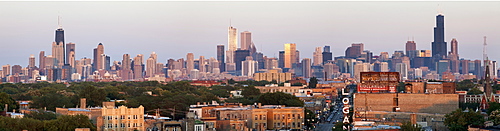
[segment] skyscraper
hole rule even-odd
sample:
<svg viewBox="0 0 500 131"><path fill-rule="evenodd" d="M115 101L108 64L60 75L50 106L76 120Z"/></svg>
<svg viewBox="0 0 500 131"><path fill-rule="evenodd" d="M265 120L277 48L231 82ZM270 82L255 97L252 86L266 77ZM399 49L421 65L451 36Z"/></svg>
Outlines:
<svg viewBox="0 0 500 131"><path fill-rule="evenodd" d="M63 63L64 65L65 61L65 56L64 47L65 49L64 45L65 41L64 35L64 31L61 24L62 24L59 15L58 18L58 28L56 29L55 36L55 44L60 45L62 49L61 54L62 52L62 56L58 56L54 54L53 54L52 54L55 59L56 57L56 59L61 62L57 62L59 63ZM54 51L52 52L54 53Z"/></svg>
<svg viewBox="0 0 500 131"><path fill-rule="evenodd" d="M460 60L460 70L461 68L460 73L463 74L468 74L469 72L469 64L470 60Z"/></svg>
<svg viewBox="0 0 500 131"><path fill-rule="evenodd" d="M120 73L120 77L121 75L122 80L128 80L133 79L134 75L133 77L132 67L131 69L133 63L131 63L131 59L129 54L124 54L122 59L122 63Z"/></svg>
<svg viewBox="0 0 500 131"><path fill-rule="evenodd" d="M152 77L154 76L156 69L156 62L154 58L150 57L149 57L146 62L146 74L145 78Z"/></svg>
<svg viewBox="0 0 500 131"><path fill-rule="evenodd" d="M454 37L451 41L451 50L449 54L450 59L454 60L458 60L459 59L458 50L458 42Z"/></svg>
<svg viewBox="0 0 500 131"><path fill-rule="evenodd" d="M415 41L407 41L405 51L408 52L414 50L416 50L416 45Z"/></svg>
<svg viewBox="0 0 500 131"><path fill-rule="evenodd" d="M206 63L204 62L206 62L204 56L200 56L199 59L199 61L198 68L200 72L207 72L206 68L205 67Z"/></svg>
<svg viewBox="0 0 500 131"><path fill-rule="evenodd" d="M242 67L241 72L243 77L244 76L253 77L253 75L256 71L258 68L258 62L253 60L254 59L250 56L247 56L244 61L241 62Z"/></svg>
<svg viewBox="0 0 500 131"><path fill-rule="evenodd" d="M356 44L354 43L350 46L352 47L348 47L345 52L345 56L348 58L356 58L361 57L361 54L364 48L364 44L362 43L360 43Z"/></svg>
<svg viewBox="0 0 500 131"><path fill-rule="evenodd" d="M416 57L418 52L416 50L416 45L415 41L407 41L406 45L404 46L406 47L405 50L406 56L411 57L409 58L413 58Z"/></svg>
<svg viewBox="0 0 500 131"><path fill-rule="evenodd" d="M284 68L292 68L292 65L298 62L295 60L297 59L296 54L297 50L296 49L296 44L294 43L288 43L284 45L285 50L284 55Z"/></svg>
<svg viewBox="0 0 500 131"><path fill-rule="evenodd" d="M246 56L250 56L249 50L238 50L236 51L235 52L235 61L236 71L240 71L242 67L242 61L246 61L244 60L248 57ZM252 59L253 61L253 58Z"/></svg>
<svg viewBox="0 0 500 131"><path fill-rule="evenodd" d="M192 72L190 71L194 69L194 54L192 53L188 53L186 56L186 68L188 72Z"/></svg>
<svg viewBox="0 0 500 131"><path fill-rule="evenodd" d="M398 72L399 72L400 76L400 79L403 80L407 80L408 76L408 65L404 63L398 63L394 66L396 67L395 71Z"/></svg>
<svg viewBox="0 0 500 131"><path fill-rule="evenodd" d="M237 29L231 26L230 26L228 30L228 50L226 54L227 60L226 62L229 63L234 63L234 51L238 50L237 49Z"/></svg>
<svg viewBox="0 0 500 131"><path fill-rule="evenodd" d="M325 63L330 60L334 60L332 59L333 55L332 57L332 52L330 50L330 46L324 46L323 49L322 56L322 60L323 58L322 62Z"/></svg>
<svg viewBox="0 0 500 131"><path fill-rule="evenodd" d="M247 31L243 31L245 32L241 32L241 37L240 35L241 39L240 38L241 42L241 50L249 50L249 48L251 45L252 41L251 36L251 32Z"/></svg>
<svg viewBox="0 0 500 131"><path fill-rule="evenodd" d="M105 65L104 60L105 56L103 59L102 55L104 55L104 47L102 43L99 43L97 47L98 48L94 48L94 55L93 64L94 70L96 70L105 69Z"/></svg>
<svg viewBox="0 0 500 131"><path fill-rule="evenodd" d="M148 59L147 58L146 65L147 63L146 68L146 76L149 77L154 77L154 74L156 74L156 68L157 64L156 66L157 60L157 54L154 52L152 52L152 53Z"/></svg>
<svg viewBox="0 0 500 131"><path fill-rule="evenodd" d="M58 42L53 42L52 47L52 55L55 59L56 61L55 66L59 67L60 68L64 65L65 61L64 56L65 58L64 53L64 44L62 42L56 43Z"/></svg>
<svg viewBox="0 0 500 131"><path fill-rule="evenodd" d="M69 51L71 52L68 52L67 56L68 60L67 58L67 64L72 68L76 67L75 66L75 52L73 51Z"/></svg>
<svg viewBox="0 0 500 131"><path fill-rule="evenodd" d="M284 68L285 58L285 51L279 51L278 64L278 68Z"/></svg>
<svg viewBox="0 0 500 131"><path fill-rule="evenodd" d="M10 75L11 73L11 67L8 63L7 65L2 66L3 73L3 77L4 75L5 77Z"/></svg>
<svg viewBox="0 0 500 131"><path fill-rule="evenodd" d="M302 59L302 73L304 78L310 78L311 76L311 59L309 58L306 58Z"/></svg>
<svg viewBox="0 0 500 131"><path fill-rule="evenodd" d="M224 72L225 70L225 62L224 49L224 45L217 45L217 60L219 63L219 68L221 72Z"/></svg>
<svg viewBox="0 0 500 131"><path fill-rule="evenodd" d="M445 40L444 35L444 17L441 13L436 16L436 27L434 27L434 42L432 42L432 56L435 58L440 59L444 57L446 57L447 51L447 43L443 40Z"/></svg>
<svg viewBox="0 0 500 131"><path fill-rule="evenodd" d="M28 68L31 69L35 68L35 58L33 54L31 54L29 58L29 61Z"/></svg>
<svg viewBox="0 0 500 131"><path fill-rule="evenodd" d="M39 56L39 70L41 75L44 75L45 74L44 69L45 71L45 53L44 51L40 51Z"/></svg>
<svg viewBox="0 0 500 131"><path fill-rule="evenodd" d="M133 69L134 73L134 79L138 80L142 80L143 76L143 56L142 54L138 54L135 58L134 56L134 65Z"/></svg>
<svg viewBox="0 0 500 131"><path fill-rule="evenodd" d="M74 55L75 53L76 55L75 44L76 43L70 43L72 42L66 44L66 53L65 51L66 55L66 63L64 64L71 64L68 62L73 61L75 60L73 59L74 60L70 60L70 55L72 51Z"/></svg>
<svg viewBox="0 0 500 131"><path fill-rule="evenodd" d="M130 56L129 54L124 54L123 57L122 61L122 65L121 69L124 70L129 70L131 69L131 65Z"/></svg>

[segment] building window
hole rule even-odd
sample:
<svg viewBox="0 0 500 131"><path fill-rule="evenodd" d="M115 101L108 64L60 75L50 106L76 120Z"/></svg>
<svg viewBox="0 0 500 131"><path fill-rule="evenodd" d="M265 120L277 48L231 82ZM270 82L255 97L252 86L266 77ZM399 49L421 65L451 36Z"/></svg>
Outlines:
<svg viewBox="0 0 500 131"><path fill-rule="evenodd" d="M256 120L258 120L258 116L256 114L254 118Z"/></svg>
<svg viewBox="0 0 500 131"><path fill-rule="evenodd" d="M259 119L262 120L262 115L259 115Z"/></svg>
<svg viewBox="0 0 500 131"><path fill-rule="evenodd" d="M121 117L121 119L125 119L125 115L121 115L120 119Z"/></svg>
<svg viewBox="0 0 500 131"><path fill-rule="evenodd" d="M195 131L202 131L202 126L198 125L195 126Z"/></svg>
<svg viewBox="0 0 500 131"><path fill-rule="evenodd" d="M263 120L266 120L266 115L263 115Z"/></svg>
<svg viewBox="0 0 500 131"><path fill-rule="evenodd" d="M254 128L258 129L256 128L258 128L258 123L254 123Z"/></svg>
<svg viewBox="0 0 500 131"><path fill-rule="evenodd" d="M292 119L295 119L295 114L292 114Z"/></svg>
<svg viewBox="0 0 500 131"><path fill-rule="evenodd" d="M297 122L297 127L299 127L300 129L301 125L300 127L301 123L299 122Z"/></svg>

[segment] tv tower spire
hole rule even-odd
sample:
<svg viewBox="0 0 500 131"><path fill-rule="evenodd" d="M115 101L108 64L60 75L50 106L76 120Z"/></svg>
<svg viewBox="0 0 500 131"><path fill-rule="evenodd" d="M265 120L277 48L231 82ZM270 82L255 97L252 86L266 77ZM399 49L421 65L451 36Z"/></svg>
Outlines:
<svg viewBox="0 0 500 131"><path fill-rule="evenodd" d="M483 50L483 62L486 58L486 61L488 59L487 56L486 45L487 47L486 38L488 37L484 36Z"/></svg>
<svg viewBox="0 0 500 131"><path fill-rule="evenodd" d="M62 29L62 24L61 19L62 19L60 15L58 15L58 29Z"/></svg>

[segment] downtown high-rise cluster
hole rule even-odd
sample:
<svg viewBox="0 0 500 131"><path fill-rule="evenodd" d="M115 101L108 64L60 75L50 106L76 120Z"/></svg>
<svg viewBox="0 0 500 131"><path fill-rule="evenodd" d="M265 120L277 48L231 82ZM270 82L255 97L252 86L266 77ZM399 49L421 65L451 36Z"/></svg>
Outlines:
<svg viewBox="0 0 500 131"><path fill-rule="evenodd" d="M216 45L216 58L201 56L195 57L195 53L188 52L185 59L168 59L166 64L158 62L157 54L153 51L147 59L141 54L137 54L135 57L129 54L123 54L121 61L111 61L111 57L105 54L104 44L98 43L93 52L93 58L87 58L75 59L76 43L65 43L64 31L61 25L56 29L51 55L47 55L45 51L40 51L38 59L38 66L35 65L35 56L31 54L27 68L20 65L4 65L0 71L0 77L2 82L68 81L135 81L154 80L158 81L181 80L208 80L235 79L239 80L252 79L255 73L264 73L270 71L292 73L295 77L332 79L337 78L347 79L352 78L359 79L360 72L399 72L402 80L427 79L455 80L481 78L485 67L483 63L490 64L489 69L492 79L497 77L496 61L488 60L485 56L485 60L470 60L460 59L458 52L458 41L455 37L451 41L451 51L448 52L444 29L444 15L439 13L436 17L436 27L434 27L434 40L431 44L432 50L417 50L415 40L408 40L405 45L405 51L394 51L391 56L388 52L381 52L377 55L369 50L365 50L363 43L354 43L346 49L343 56L334 57L331 48L342 48L333 46L311 47L313 58L301 58L297 49L296 43L285 43L282 51L278 51L278 58L265 56L262 52L258 52L252 40L252 33L248 31L239 32L231 24L228 29L227 50L225 45Z"/></svg>

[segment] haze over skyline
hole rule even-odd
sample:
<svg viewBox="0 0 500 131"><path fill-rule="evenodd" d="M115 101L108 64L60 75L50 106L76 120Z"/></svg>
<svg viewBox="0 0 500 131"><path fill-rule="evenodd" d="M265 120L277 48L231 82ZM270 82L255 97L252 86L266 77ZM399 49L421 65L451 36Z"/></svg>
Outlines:
<svg viewBox="0 0 500 131"><path fill-rule="evenodd" d="M202 54L205 58L216 57L216 45L223 44L227 51L227 29L231 21L231 25L238 29L238 33L245 31L252 31L252 39L257 49L269 57L278 57L278 51L283 50L283 43L296 43L301 58L311 58L315 47L330 45L334 56L343 56L346 48L353 43L364 43L366 50L371 50L375 56L384 51L391 54L396 50L404 50L406 41L413 37L417 44L417 50L430 50L437 15L438 3L444 15L445 27L445 40L448 44L449 51L451 38L457 38L459 45L459 54L461 58L470 59L482 59L483 36L487 36L489 58L496 61L500 60L500 56L498 43L500 34L500 8L500 2L179 2L178 2L166 2L0 2L0 17L3 21L0 25L0 65L18 65L27 66L30 54L36 55L38 65L38 55L39 51L45 51L47 56L51 54L51 45L54 40L54 33L58 26L57 19L59 14L62 18L62 26L65 31L65 39L66 43L72 42L76 44L76 60L84 57L92 58L92 51L99 43L103 43L107 55L111 56L111 61L121 61L122 55L126 53L132 56L139 54L147 56L152 52L156 52L158 56L158 62L164 63L171 58L176 59L185 58L187 53L192 52L197 59Z"/></svg>

